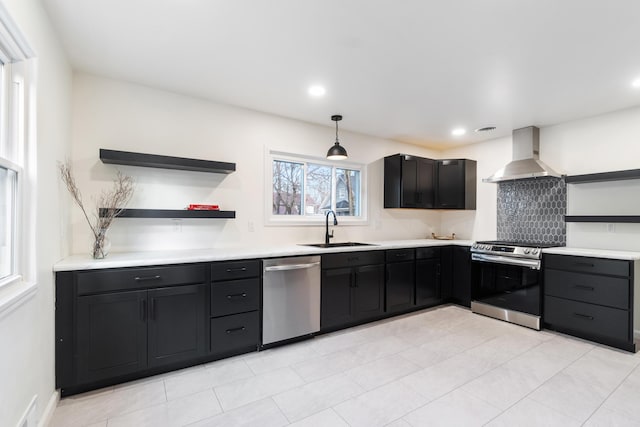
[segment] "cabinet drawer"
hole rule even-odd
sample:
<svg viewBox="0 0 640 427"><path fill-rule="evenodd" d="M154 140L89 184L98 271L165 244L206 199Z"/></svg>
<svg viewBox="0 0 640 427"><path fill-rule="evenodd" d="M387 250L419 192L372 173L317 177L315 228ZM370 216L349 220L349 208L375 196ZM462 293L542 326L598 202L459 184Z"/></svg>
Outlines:
<svg viewBox="0 0 640 427"><path fill-rule="evenodd" d="M629 280L625 278L603 276L555 270L545 270L545 294L585 302L618 308L626 310L629 309Z"/></svg>
<svg viewBox="0 0 640 427"><path fill-rule="evenodd" d="M440 257L440 248L438 247L425 247L421 248L417 248L416 251L416 259L436 258Z"/></svg>
<svg viewBox="0 0 640 427"><path fill-rule="evenodd" d="M206 271L204 263L194 265L189 265L120 269L112 269L77 273L77 289L78 295L84 295L123 290L157 288L172 285L206 283Z"/></svg>
<svg viewBox="0 0 640 427"><path fill-rule="evenodd" d="M627 341L630 339L629 334L629 315L628 311L591 304L558 298L551 296L546 296L544 300L544 321L556 327L578 332L619 340Z"/></svg>
<svg viewBox="0 0 640 427"><path fill-rule="evenodd" d="M620 260L597 258L572 256L558 255L546 255L544 259L544 264L545 268L574 271L587 273L612 275L628 277L630 274L630 266L628 261Z"/></svg>
<svg viewBox="0 0 640 427"><path fill-rule="evenodd" d="M212 264L211 269L211 277L212 281L222 281L255 277L259 277L261 273L261 269L260 260L242 260L244 261L222 262L217 262Z"/></svg>
<svg viewBox="0 0 640 427"><path fill-rule="evenodd" d="M363 265L382 264L385 260L385 255L384 251L368 251L364 252L353 252L333 254L322 255L322 269L333 268L338 268Z"/></svg>
<svg viewBox="0 0 640 427"><path fill-rule="evenodd" d="M257 350L259 339L258 311L246 313L227 316L211 319L211 352L215 354L224 354L236 352L244 349L251 350Z"/></svg>
<svg viewBox="0 0 640 427"><path fill-rule="evenodd" d="M224 282L214 282L211 286L211 316L215 317L257 310L259 306L259 293L260 281L257 277L251 279L247 279Z"/></svg>
<svg viewBox="0 0 640 427"><path fill-rule="evenodd" d="M385 255L387 263L391 262L410 261L415 259L415 249L395 249L393 250L387 250Z"/></svg>

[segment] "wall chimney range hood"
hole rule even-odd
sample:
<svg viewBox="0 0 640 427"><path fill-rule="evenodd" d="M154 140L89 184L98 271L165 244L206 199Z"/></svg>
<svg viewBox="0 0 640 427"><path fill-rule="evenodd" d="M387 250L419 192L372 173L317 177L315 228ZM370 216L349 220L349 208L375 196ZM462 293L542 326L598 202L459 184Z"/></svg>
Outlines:
<svg viewBox="0 0 640 427"><path fill-rule="evenodd" d="M514 130L512 134L512 161L491 176L482 180L483 182L494 183L510 180L544 177L561 177L561 175L552 169L539 159L539 128L534 126L527 127Z"/></svg>

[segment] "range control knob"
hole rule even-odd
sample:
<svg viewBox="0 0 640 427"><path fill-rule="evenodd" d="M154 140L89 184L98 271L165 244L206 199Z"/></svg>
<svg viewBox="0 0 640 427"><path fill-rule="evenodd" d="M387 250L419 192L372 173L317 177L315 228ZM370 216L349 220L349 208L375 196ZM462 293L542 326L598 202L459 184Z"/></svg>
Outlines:
<svg viewBox="0 0 640 427"><path fill-rule="evenodd" d="M531 253L534 255L537 255L539 251L539 249L535 248L537 249L533 249Z"/></svg>
<svg viewBox="0 0 640 427"><path fill-rule="evenodd" d="M531 250L529 248L525 248L524 251L525 254L529 254Z"/></svg>

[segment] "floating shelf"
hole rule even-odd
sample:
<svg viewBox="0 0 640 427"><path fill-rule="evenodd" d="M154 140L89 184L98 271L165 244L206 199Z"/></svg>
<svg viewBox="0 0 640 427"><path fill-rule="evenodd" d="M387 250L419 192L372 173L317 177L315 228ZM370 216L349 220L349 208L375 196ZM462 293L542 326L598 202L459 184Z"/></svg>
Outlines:
<svg viewBox="0 0 640 427"><path fill-rule="evenodd" d="M203 210L191 210L147 209L124 209L116 216L120 218L168 218L172 219L187 218L200 218L223 219L231 219L235 218L235 211ZM101 216L105 213L105 209L101 208L99 212Z"/></svg>
<svg viewBox="0 0 640 427"><path fill-rule="evenodd" d="M156 168L192 171L227 174L234 172L236 169L236 164L223 162L195 159L160 155L139 153L104 149L100 149L100 158L103 163L108 164L115 164Z"/></svg>
<svg viewBox="0 0 640 427"><path fill-rule="evenodd" d="M640 215L566 215L565 218L565 222L576 222L607 223L640 223Z"/></svg>
<svg viewBox="0 0 640 427"><path fill-rule="evenodd" d="M631 170L627 170L597 173L580 175L566 176L565 181L567 183L575 183L573 184L600 182L624 180L635 179L640 179L640 169L635 169Z"/></svg>

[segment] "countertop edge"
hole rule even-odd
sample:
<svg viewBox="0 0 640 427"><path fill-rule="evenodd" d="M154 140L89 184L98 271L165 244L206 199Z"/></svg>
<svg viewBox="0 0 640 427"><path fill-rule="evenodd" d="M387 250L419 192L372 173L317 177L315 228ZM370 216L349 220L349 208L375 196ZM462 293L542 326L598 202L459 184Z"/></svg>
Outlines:
<svg viewBox="0 0 640 427"><path fill-rule="evenodd" d="M87 255L72 255L61 260L53 265L53 272L91 270L115 268L207 262L270 258L289 256L320 255L334 253L421 247L454 245L461 246L470 246L475 242L470 240L450 240L417 239L413 240L383 241L369 241L370 246L362 246L327 248L317 248L297 244L251 248L244 247L199 249L190 250L133 252L111 253L104 259L99 260L93 259Z"/></svg>
<svg viewBox="0 0 640 427"><path fill-rule="evenodd" d="M589 257L600 258L604 258L624 260L635 261L640 260L640 252L616 250L599 249L589 248L561 247L557 247L555 248L549 248L543 249L543 254L547 254L568 255Z"/></svg>

